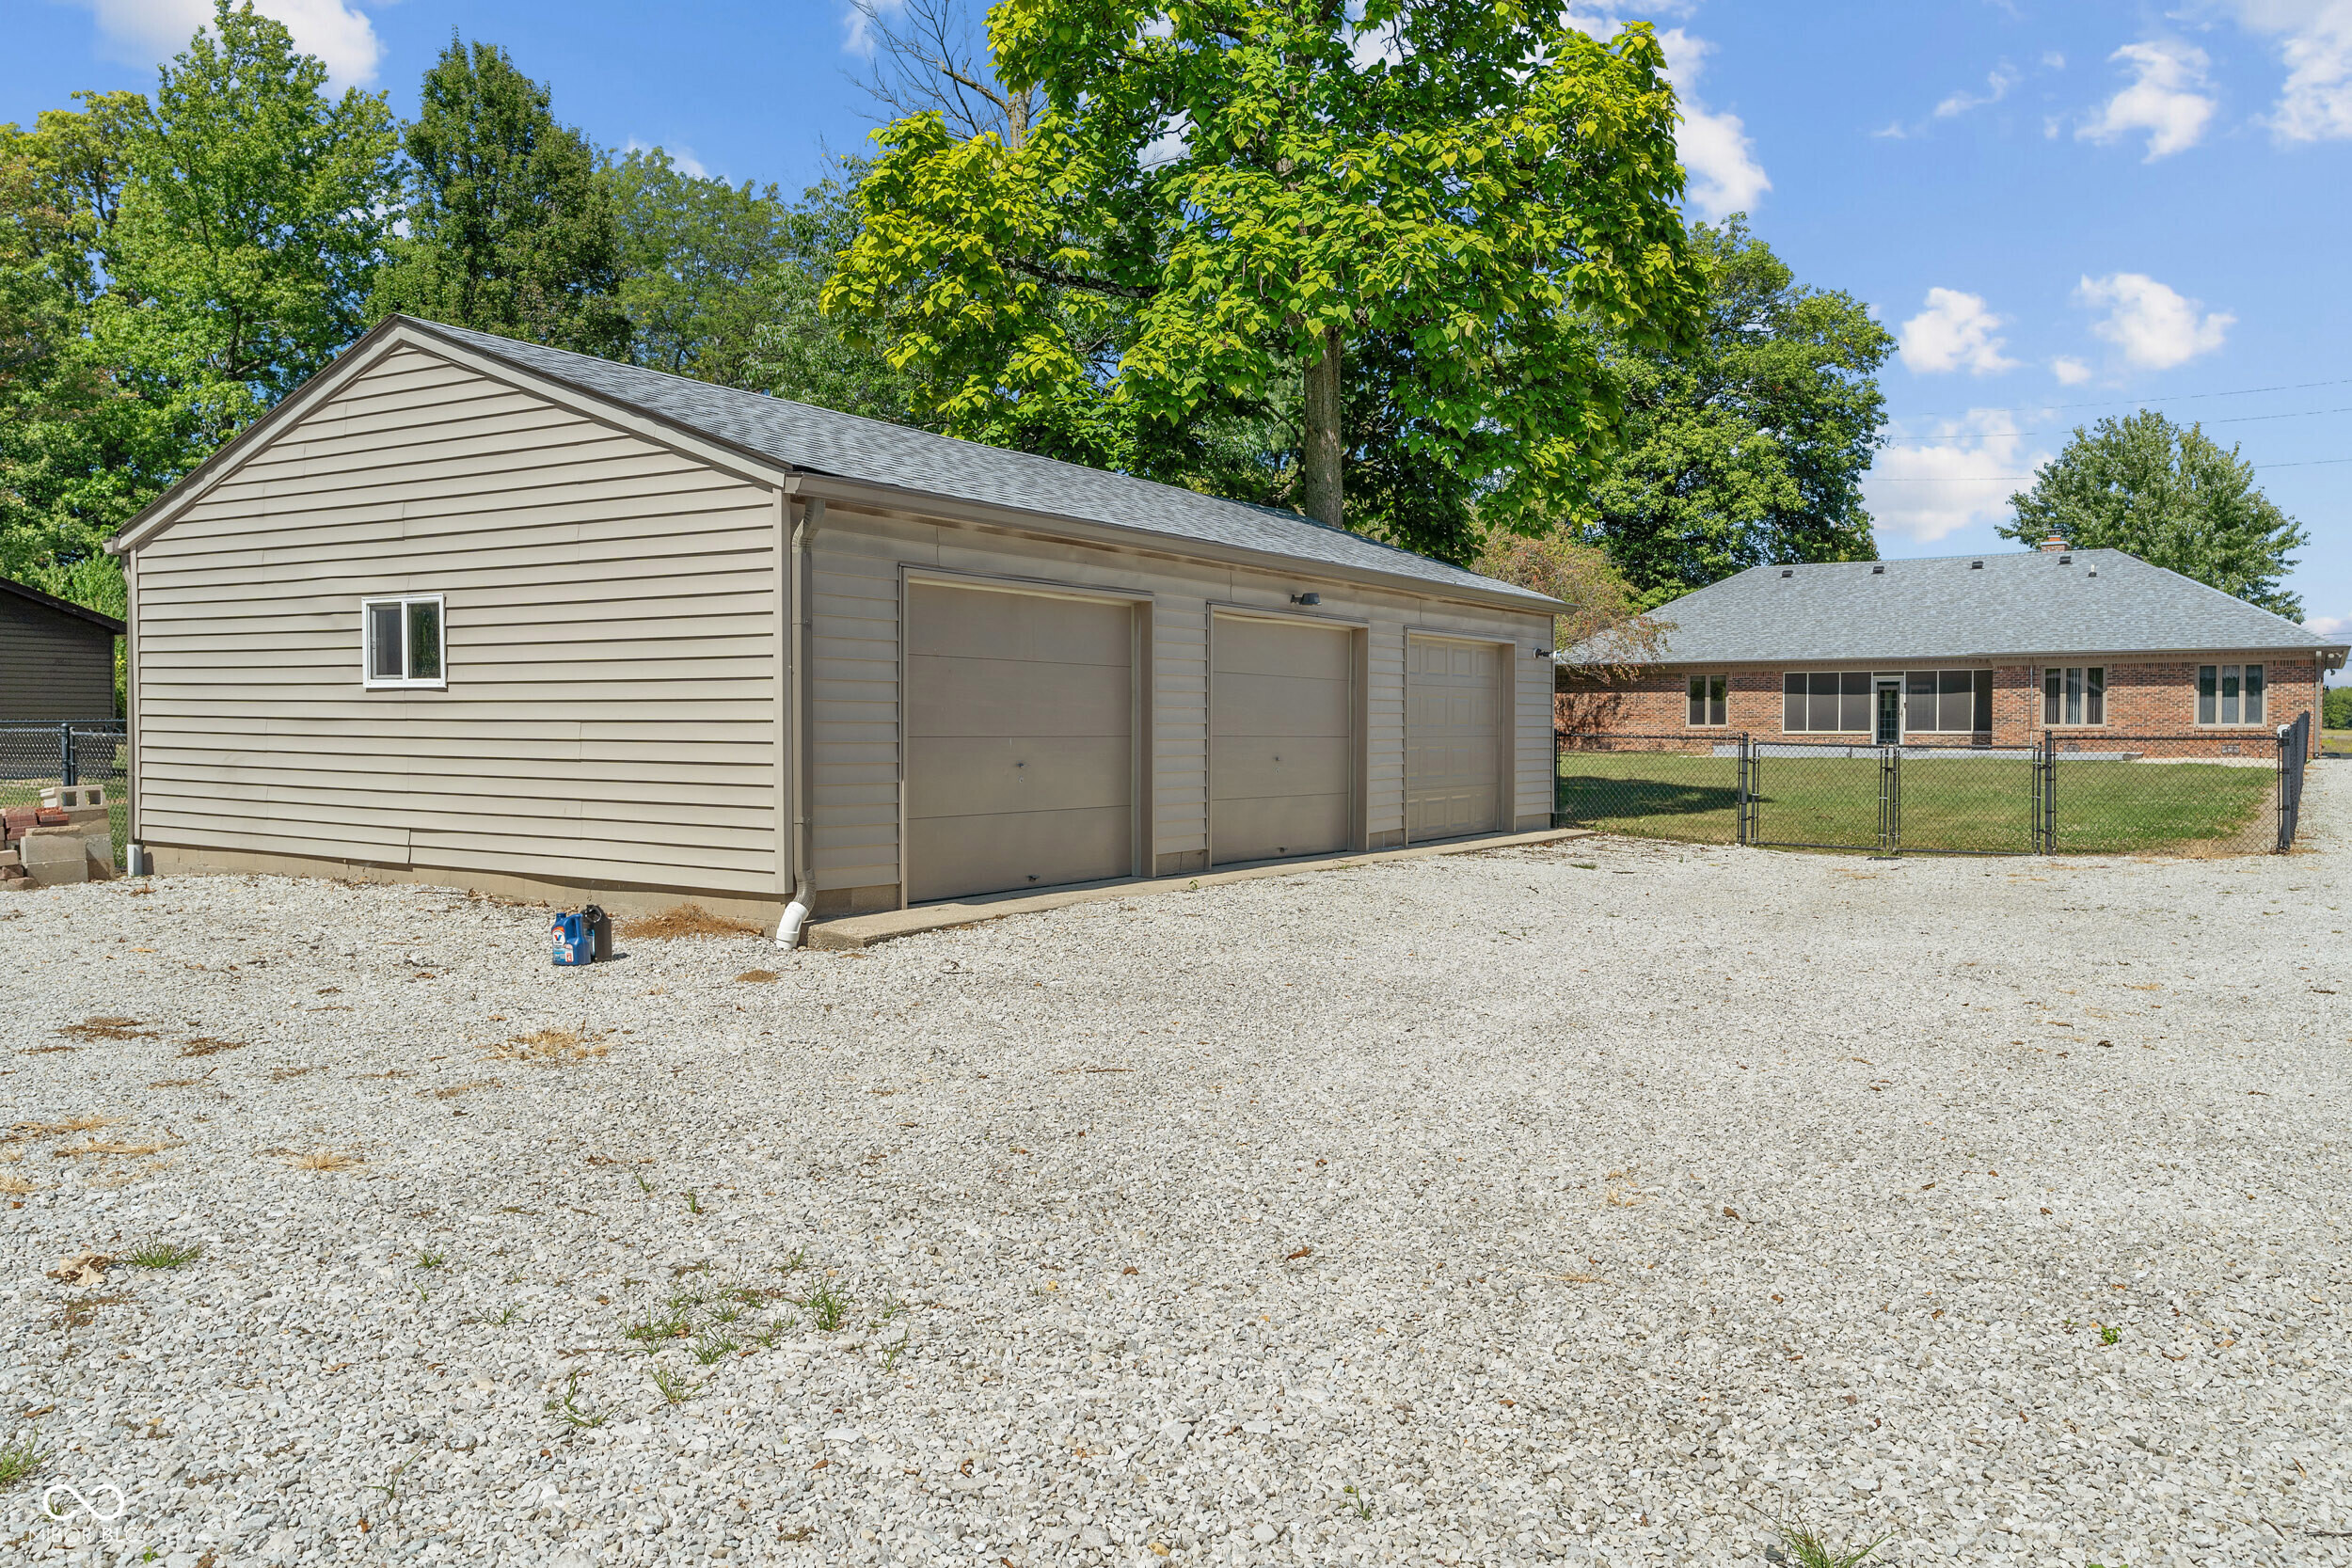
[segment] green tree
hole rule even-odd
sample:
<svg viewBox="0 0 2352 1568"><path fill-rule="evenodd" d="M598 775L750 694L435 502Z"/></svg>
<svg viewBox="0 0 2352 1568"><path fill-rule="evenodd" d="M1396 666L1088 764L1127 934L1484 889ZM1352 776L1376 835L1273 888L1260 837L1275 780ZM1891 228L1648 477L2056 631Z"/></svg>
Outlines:
<svg viewBox="0 0 2352 1568"><path fill-rule="evenodd" d="M1625 442L1580 530L1587 541L1604 546L1647 604L1658 604L1756 564L1876 559L1877 551L1860 484L1878 446L1884 407L1875 374L1895 344L1863 304L1845 293L1801 287L1787 265L1736 216L1721 228L1694 225L1691 244L1708 270L1705 333L1694 349L1664 351L1619 341L1609 353L1624 385Z"/></svg>
<svg viewBox="0 0 2352 1568"><path fill-rule="evenodd" d="M0 129L0 264L10 318L32 325L10 333L17 351L0 387L0 567L103 610L119 606L119 574L96 546L156 494L326 361L360 331L394 185L395 127L382 97L352 91L328 98L322 62L295 52L285 27L250 8L220 3L210 26L163 68L153 102L130 92L83 96L83 112L45 111L32 132Z"/></svg>
<svg viewBox="0 0 2352 1568"><path fill-rule="evenodd" d="M1555 8L1372 1L1352 24L1341 7L1298 2L1086 6L1072 0L1004 0L989 17L996 78L1043 102L1017 147L990 132L957 139L936 111L908 116L877 134L884 153L859 188L862 229L822 296L924 380L949 429L985 438L1006 427L1067 432L1072 447L1147 472L1155 443L1193 444L1203 415L1244 425L1265 418L1287 379L1297 377L1295 496L1307 513L1333 526L1355 520L1347 508L1349 358L1379 344L1393 418L1365 421L1470 494L1487 526L1541 532L1603 472L1618 408L1590 323L1650 347L1686 340L1702 286L1675 204L1683 185L1673 145L1674 101L1652 32L1638 24L1605 44L1562 25Z"/></svg>
<svg viewBox="0 0 2352 1568"><path fill-rule="evenodd" d="M2328 730L2342 730L2352 729L2352 687L2332 686L2325 689L2322 708L2322 724Z"/></svg>
<svg viewBox="0 0 2352 1568"><path fill-rule="evenodd" d="M2300 600L2279 584L2295 563L2288 553L2309 543L2309 534L2265 497L2235 446L2224 451L2195 424L2180 427L2156 411L2144 410L2122 419L2107 418L2088 428L2077 427L2059 456L2038 468L2032 489L2011 495L2015 519L1998 530L2003 537L2035 543L2055 532L2077 548L2114 548L2197 580L2293 620L2301 619Z"/></svg>
<svg viewBox="0 0 2352 1568"><path fill-rule="evenodd" d="M661 149L632 150L603 171L618 224L622 273L617 295L630 328L628 357L635 363L731 386L745 386L749 356L767 315L760 296L774 271L796 261L801 250L797 215L773 185L760 188L687 173Z"/></svg>
<svg viewBox="0 0 2352 1568"><path fill-rule="evenodd" d="M469 50L456 36L423 78L419 119L405 128L403 144L409 162L407 233L377 282L373 308L616 358L628 353L631 330L619 295L624 268L621 234L611 189L598 176L597 154L581 134L554 120L548 89L522 75L501 47L478 41Z"/></svg>

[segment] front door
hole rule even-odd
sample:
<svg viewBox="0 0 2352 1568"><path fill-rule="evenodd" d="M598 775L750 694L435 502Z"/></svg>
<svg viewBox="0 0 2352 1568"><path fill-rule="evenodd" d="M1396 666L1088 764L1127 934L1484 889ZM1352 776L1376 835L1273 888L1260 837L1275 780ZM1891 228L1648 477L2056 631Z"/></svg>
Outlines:
<svg viewBox="0 0 2352 1568"><path fill-rule="evenodd" d="M1900 745L1902 736L1902 687L1899 679L1882 679L1876 683L1876 743L1880 745Z"/></svg>

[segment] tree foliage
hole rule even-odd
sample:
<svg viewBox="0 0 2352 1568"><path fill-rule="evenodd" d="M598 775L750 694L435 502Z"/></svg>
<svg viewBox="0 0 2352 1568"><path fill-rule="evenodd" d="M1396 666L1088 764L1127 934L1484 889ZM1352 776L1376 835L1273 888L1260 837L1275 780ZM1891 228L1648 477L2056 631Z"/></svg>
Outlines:
<svg viewBox="0 0 2352 1568"><path fill-rule="evenodd" d="M2077 548L2115 548L2296 621L2302 606L2280 582L2295 562L2288 553L2309 543L2309 533L2265 497L2235 446L2225 451L2196 425L2179 426L2156 411L2144 410L2122 419L2106 418L2088 429L2077 426L2062 453L2038 469L2032 488L2010 496L2016 517L1998 531L2004 537L2034 543L2055 532Z"/></svg>
<svg viewBox="0 0 2352 1568"><path fill-rule="evenodd" d="M611 190L597 176L598 155L581 134L554 120L549 89L523 75L501 47L477 40L470 48L455 36L423 79L419 116L401 138L410 166L405 238L396 242L374 295L377 315L395 311L577 351L620 358L629 343L629 324L619 298L623 270L622 243Z"/></svg>
<svg viewBox="0 0 2352 1568"><path fill-rule="evenodd" d="M209 27L162 69L153 101L134 93L84 94L82 111L44 111L31 132L0 127L0 335L8 344L0 376L0 569L99 609L119 609L119 574L96 546L151 498L326 361L365 325L365 306L393 191L394 122L380 94L326 95L324 65L295 51L282 24L221 0Z"/></svg>
<svg viewBox="0 0 2352 1568"><path fill-rule="evenodd" d="M1686 339L1701 285L1675 205L1683 179L1673 150L1674 102L1654 37L1638 24L1606 44L1562 25L1555 11L1512 4L1469 7L1374 0L1352 24L1340 8L1284 1L1154 6L1004 0L989 19L997 76L1043 101L1018 147L991 133L957 137L937 111L913 114L877 134L884 152L859 189L862 229L822 296L902 365L919 370L948 428L1151 472L1156 450L1197 440L1201 420L1265 420L1287 380L1298 381L1295 498L1323 521L1346 521L1345 471L1364 458L1348 427L1393 437L1408 461L1473 494L1486 525L1541 532L1601 475L1617 418L1616 393L1589 326L1596 322L1647 348ZM1350 358L1382 356L1381 372L1349 393Z"/></svg>
<svg viewBox="0 0 2352 1568"><path fill-rule="evenodd" d="M1708 276L1704 335L1692 348L1663 352L1628 340L1613 343L1608 356L1624 387L1625 445L1595 493L1583 537L1604 546L1647 603L1660 603L1756 564L1876 559L1877 549L1860 487L1877 447L1884 409L1875 374L1895 344L1851 294L1800 286L1788 266L1736 216L1725 227L1694 226L1692 243Z"/></svg>

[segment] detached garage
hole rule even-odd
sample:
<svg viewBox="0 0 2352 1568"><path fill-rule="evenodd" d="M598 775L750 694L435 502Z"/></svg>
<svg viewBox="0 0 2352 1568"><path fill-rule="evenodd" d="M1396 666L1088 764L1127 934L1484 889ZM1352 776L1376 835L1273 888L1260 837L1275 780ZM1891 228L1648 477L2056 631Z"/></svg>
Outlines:
<svg viewBox="0 0 2352 1568"><path fill-rule="evenodd" d="M1291 515L472 332L393 317L150 508L110 547L126 557L135 838L162 871L255 870L409 879L622 907L686 898L770 919L796 898L821 915L1549 826L1551 801L1549 599Z"/></svg>

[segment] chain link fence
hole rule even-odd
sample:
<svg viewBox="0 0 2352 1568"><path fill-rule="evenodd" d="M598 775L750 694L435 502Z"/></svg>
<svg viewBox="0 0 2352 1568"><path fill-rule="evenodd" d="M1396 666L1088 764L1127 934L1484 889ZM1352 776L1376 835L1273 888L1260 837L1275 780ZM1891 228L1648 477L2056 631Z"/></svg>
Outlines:
<svg viewBox="0 0 2352 1568"><path fill-rule="evenodd" d="M130 815L129 749L126 724L119 720L72 722L0 724L0 806L37 804L44 789L64 784L105 785L116 864L122 865Z"/></svg>
<svg viewBox="0 0 2352 1568"><path fill-rule="evenodd" d="M1759 739L1741 734L1707 741L1681 736L1555 732L1555 825L1692 842L1889 853L1981 854L2091 853L2239 854L2286 851L2297 831L2309 715L2273 733L2127 736L2051 734L2025 748L1932 743L1892 746Z"/></svg>

